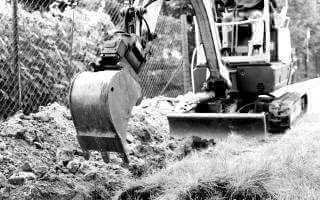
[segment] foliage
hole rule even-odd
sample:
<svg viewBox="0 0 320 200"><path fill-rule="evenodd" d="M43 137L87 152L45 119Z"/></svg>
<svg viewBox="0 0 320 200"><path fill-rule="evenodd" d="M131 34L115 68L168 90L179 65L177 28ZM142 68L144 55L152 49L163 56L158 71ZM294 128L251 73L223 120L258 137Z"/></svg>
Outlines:
<svg viewBox="0 0 320 200"><path fill-rule="evenodd" d="M19 2L23 7L25 9L30 11L39 10L48 10L50 5L51 4L56 0L18 0L18 4Z"/></svg>
<svg viewBox="0 0 320 200"><path fill-rule="evenodd" d="M308 26L311 30L311 34L310 47L313 53L320 52L320 17L319 13L315 7L317 0L304 1L306 0L289 0L289 9L288 14L291 19L291 24L290 28L292 31L292 37L293 45L300 51L305 51L306 45L305 46L306 34L306 30ZM177 18L183 13L190 14L192 13L192 6L190 5L190 1L178 0L171 0L173 1L166 2L163 11L166 15L170 15ZM281 8L284 6L284 0L276 0L278 6Z"/></svg>
<svg viewBox="0 0 320 200"><path fill-rule="evenodd" d="M293 43L297 50L301 52L305 52L306 48L306 31L308 27L311 29L311 38L309 43L312 53L316 53L320 51L320 16L315 7L315 0L310 1L300 0L289 0L289 15L291 19L291 26L290 28L292 32L292 37Z"/></svg>
<svg viewBox="0 0 320 200"><path fill-rule="evenodd" d="M193 14L193 9L190 0L173 0L171 1L165 1L163 7L163 14L169 16L176 17L174 18L178 18L182 15L180 14Z"/></svg>
<svg viewBox="0 0 320 200"><path fill-rule="evenodd" d="M68 89L69 83L73 75L77 72L86 69L86 66L96 58L96 52L99 43L103 40L104 36L103 32L110 30L114 28L109 16L104 13L97 14L95 11L89 11L83 8L69 9L59 17L54 17L49 13L32 12L32 13L25 11L20 5L19 10L19 66L21 70L22 100L22 107L25 112L31 112L36 110L39 105L44 105L50 102L56 101L67 100ZM9 111L15 112L18 107L18 71L12 64L12 51L11 46L12 42L11 19L11 5L1 1L0 20L0 78L0 89L1 111L7 115Z"/></svg>

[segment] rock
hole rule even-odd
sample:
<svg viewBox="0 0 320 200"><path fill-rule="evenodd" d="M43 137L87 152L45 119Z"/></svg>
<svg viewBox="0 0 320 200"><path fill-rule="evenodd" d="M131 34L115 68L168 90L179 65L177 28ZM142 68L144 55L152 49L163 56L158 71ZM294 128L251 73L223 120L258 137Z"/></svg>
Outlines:
<svg viewBox="0 0 320 200"><path fill-rule="evenodd" d="M130 172L131 172L134 177L140 177L144 174L147 169L146 170L146 165L144 161L140 159L136 159L136 160L129 164L129 168L128 168Z"/></svg>
<svg viewBox="0 0 320 200"><path fill-rule="evenodd" d="M12 175L8 180L9 183L13 185L22 185L28 180L35 180L36 178L35 174L31 172L19 172L17 173Z"/></svg>
<svg viewBox="0 0 320 200"><path fill-rule="evenodd" d="M127 133L126 138L126 139L129 144L134 143L135 140L131 133Z"/></svg>
<svg viewBox="0 0 320 200"><path fill-rule="evenodd" d="M34 142L34 146L35 145L37 149L43 149L43 144L39 142Z"/></svg>
<svg viewBox="0 0 320 200"><path fill-rule="evenodd" d="M122 157L114 153L110 153L109 157L110 155L110 159L111 163L122 163L123 161L123 159L121 158Z"/></svg>
<svg viewBox="0 0 320 200"><path fill-rule="evenodd" d="M81 163L79 161L73 160L69 162L67 166L67 167L71 173L75 174L76 173L77 173L81 165Z"/></svg>
<svg viewBox="0 0 320 200"><path fill-rule="evenodd" d="M143 142L150 142L151 140L151 134L153 131L150 127L141 123L138 123L134 126L136 126L136 130L131 134L138 136L139 139Z"/></svg>
<svg viewBox="0 0 320 200"><path fill-rule="evenodd" d="M6 150L6 144L4 142L0 142L0 151L2 151Z"/></svg>
<svg viewBox="0 0 320 200"><path fill-rule="evenodd" d="M88 161L83 161L85 162L82 162L79 168L79 172L83 174L87 174L88 172L92 171L92 167L93 168L89 163Z"/></svg>
<svg viewBox="0 0 320 200"><path fill-rule="evenodd" d="M50 169L46 166L36 166L34 169L34 173L35 173L37 177L42 177L47 173L48 173Z"/></svg>
<svg viewBox="0 0 320 200"><path fill-rule="evenodd" d="M168 148L173 151L174 150L178 147L176 143L172 142L168 144Z"/></svg>
<svg viewBox="0 0 320 200"><path fill-rule="evenodd" d="M68 120L72 120L72 117L70 112L67 112L62 115Z"/></svg>
<svg viewBox="0 0 320 200"><path fill-rule="evenodd" d="M95 180L98 176L97 172L95 171L92 171L88 172L86 175L85 173L84 180L86 181L90 181Z"/></svg>
<svg viewBox="0 0 320 200"><path fill-rule="evenodd" d="M33 172L33 170L31 166L28 162L26 162L21 166L21 170L25 172Z"/></svg>
<svg viewBox="0 0 320 200"><path fill-rule="evenodd" d="M47 116L49 115L43 115L37 114L33 116L33 119L41 122L48 122L53 119L52 118L52 117Z"/></svg>
<svg viewBox="0 0 320 200"><path fill-rule="evenodd" d="M165 113L168 113L173 111L174 110L174 106L172 102L167 101L169 100L162 101L164 100L158 102L158 109Z"/></svg>
<svg viewBox="0 0 320 200"><path fill-rule="evenodd" d="M2 163L3 162L5 157L4 156L0 154L0 163Z"/></svg>
<svg viewBox="0 0 320 200"><path fill-rule="evenodd" d="M69 162L70 161L74 159L74 155L73 150L67 149L58 149L56 153L56 157L59 164L64 166L66 167Z"/></svg>
<svg viewBox="0 0 320 200"><path fill-rule="evenodd" d="M35 132L31 131L27 131L26 133L25 131L25 136L24 140L28 142L29 144L33 144L33 143L36 139L37 138L37 134Z"/></svg>
<svg viewBox="0 0 320 200"><path fill-rule="evenodd" d="M24 114L20 116L20 119L25 120L32 120L33 118L33 117L29 115L24 115Z"/></svg>
<svg viewBox="0 0 320 200"><path fill-rule="evenodd" d="M26 141L30 144L34 144L33 143L36 139L37 135L33 130L21 129L17 131L15 135L16 140L17 139L21 139Z"/></svg>
<svg viewBox="0 0 320 200"><path fill-rule="evenodd" d="M130 144L130 145L127 146L129 156L130 155L135 156L139 154L139 152L137 150L135 145Z"/></svg>
<svg viewBox="0 0 320 200"><path fill-rule="evenodd" d="M0 188L5 186L6 182L7 181L5 176L0 172Z"/></svg>
<svg viewBox="0 0 320 200"><path fill-rule="evenodd" d="M188 145L193 149L199 150L202 149L209 148L207 147L211 144L214 144L214 141L212 140L203 139L199 137L195 136L191 137L189 141L188 141L186 145Z"/></svg>
<svg viewBox="0 0 320 200"><path fill-rule="evenodd" d="M19 130L17 130L17 131L14 135L16 139L23 139L24 141L25 137L25 134L28 130L24 128L23 128Z"/></svg>

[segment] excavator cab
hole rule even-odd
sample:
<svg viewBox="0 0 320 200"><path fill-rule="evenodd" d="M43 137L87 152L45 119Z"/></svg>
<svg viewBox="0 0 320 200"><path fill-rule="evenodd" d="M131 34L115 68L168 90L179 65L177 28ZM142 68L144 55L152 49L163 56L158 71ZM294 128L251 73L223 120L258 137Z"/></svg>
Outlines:
<svg viewBox="0 0 320 200"><path fill-rule="evenodd" d="M290 19L285 15L288 7L287 1L280 12L273 1L265 0L250 1L247 6L238 4L242 0L237 0L231 6L221 5L220 1L204 0L191 0L195 14L194 19L196 47L193 54L191 67L193 91L195 93L211 91L215 93L214 97L199 101L197 107L182 113L173 113L168 115L171 134L178 136L195 135L207 138L222 139L233 133L248 137L265 138L270 130L286 128L290 127L290 113L281 117L269 113L274 102L281 102L285 105L292 105L299 106L302 101L299 95L289 94L285 97L276 98L272 92L289 84L290 76L292 76L290 32L288 27Z"/></svg>
<svg viewBox="0 0 320 200"><path fill-rule="evenodd" d="M233 6L225 8L222 12L222 17L217 17L216 22L221 40L221 48L222 58L225 63L236 64L249 62L256 62L266 63L280 61L286 63L290 63L290 51L280 51L278 47L283 48L291 49L290 40L289 23L290 19L286 15L287 9L287 5L282 8L281 12L277 12L277 4L273 1L269 1L260 0L252 7L247 8L243 6L238 8L237 4ZM281 55L283 52L287 55ZM279 53L281 54L279 58Z"/></svg>
<svg viewBox="0 0 320 200"><path fill-rule="evenodd" d="M272 3L268 0L255 1L259 4L249 8L238 7L237 3L227 7L220 5L219 1L208 1L203 1L204 7L212 9L207 9L207 19L212 27L212 37L215 41L216 55L217 58L220 70L229 71L229 78L233 80L232 83L234 90L241 90L241 92L258 93L269 93L278 88L283 86L289 75L290 68L285 74L283 69L279 70L279 76L278 81L271 83L272 78L266 74L262 74L267 80L255 84L256 89L248 88L248 83L239 83L240 77L236 77L239 71L243 74L247 72L246 68L242 68L243 70L237 70L242 67L274 65L273 70L276 65L278 69L280 65L289 67L291 63L291 46L289 26L290 19L286 15L288 7L288 2L286 1L285 5L279 12L276 4ZM193 60L192 73L195 74L193 82L194 92L199 92L201 88L200 84L206 81L202 78L209 78L209 72L200 68L206 64L208 59L205 53L203 42L199 28L198 16L194 16L196 44L195 53ZM260 72L262 68L257 68L256 70ZM245 81L252 81L245 77ZM260 91L255 90L260 87ZM205 27L200 27L202 30ZM197 72L199 70L202 72Z"/></svg>

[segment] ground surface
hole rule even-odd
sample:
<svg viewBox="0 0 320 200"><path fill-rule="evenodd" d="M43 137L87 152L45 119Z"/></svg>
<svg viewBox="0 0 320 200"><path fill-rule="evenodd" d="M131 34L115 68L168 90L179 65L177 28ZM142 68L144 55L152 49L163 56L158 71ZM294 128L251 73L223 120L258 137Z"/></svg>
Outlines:
<svg viewBox="0 0 320 200"><path fill-rule="evenodd" d="M103 162L99 153L92 152L90 160L86 160L76 140L76 134L69 111L66 107L56 104L45 107L38 113L27 116L19 113L8 120L0 124L0 199L110 199L114 197L125 199L207 199L215 197L230 199L248 198L253 199L294 199L292 195L297 195L303 199L313 199L320 194L317 188L320 184L320 177L317 173L320 165L320 139L317 133L320 129L319 109L317 102L320 96L315 87L320 84L319 80L312 80L307 86L302 84L296 87L308 91L310 98L309 102L310 106L309 113L305 118L299 121L294 129L287 134L269 138L265 141L245 140L236 136L231 137L228 141L215 145L207 141L201 141L197 138L188 138L181 140L174 139L169 136L169 129L165 114L177 108L182 98L172 99L162 97L144 100L140 106L134 108L128 128L128 134L127 138L131 163L128 168L122 166L121 158L114 154L110 157L112 161L109 165ZM285 196L286 191L296 191L290 195ZM292 184L283 184L288 181Z"/></svg>
<svg viewBox="0 0 320 200"><path fill-rule="evenodd" d="M127 182L167 167L169 163L183 159L194 147L194 138L187 138L183 140L174 140L169 137L169 127L164 113L171 111L178 100L161 97L158 98L144 100L140 106L134 108L128 128L127 139L131 164L127 168L123 166L122 161L118 155L111 154L111 164L105 164L98 152L92 152L90 160L86 160L76 140L76 134L69 110L65 107L55 103L41 109L39 113L28 115L18 113L7 121L0 123L0 199L110 199L117 191L122 190ZM208 142L202 142L206 146Z"/></svg>

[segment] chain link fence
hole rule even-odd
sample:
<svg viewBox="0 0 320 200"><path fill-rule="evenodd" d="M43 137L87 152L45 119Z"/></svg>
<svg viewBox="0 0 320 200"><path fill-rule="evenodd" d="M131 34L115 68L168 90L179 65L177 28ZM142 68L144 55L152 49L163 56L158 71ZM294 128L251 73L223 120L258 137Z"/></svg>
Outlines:
<svg viewBox="0 0 320 200"><path fill-rule="evenodd" d="M88 69L89 63L95 60L98 47L108 36L107 32L112 29L123 27L123 20L119 12L123 6L121 0L82 0L78 2L77 6L60 4L63 1L47 0L0 0L0 119L6 118L19 110L28 113L37 111L39 107L54 102L68 103L68 93L70 81L75 74ZM180 18L169 16L167 11L163 10L157 24L156 31L158 38L151 42L150 53L147 63L139 74L144 97L152 97L160 95L173 97L184 93L182 44L181 25ZM306 65L302 56L298 55L298 71L295 81L315 76L320 73L320 69L315 68L320 62L319 57L314 56Z"/></svg>
<svg viewBox="0 0 320 200"><path fill-rule="evenodd" d="M157 25L156 31L157 35L157 39L151 42L151 55L148 59L146 65L139 74L141 80L141 84L143 91L144 96L151 97L158 96L160 95L173 97L183 93L184 90L183 85L183 64L181 52L181 25L180 20L170 17L161 15L159 18Z"/></svg>
<svg viewBox="0 0 320 200"><path fill-rule="evenodd" d="M37 111L39 107L54 102L68 103L68 93L70 81L75 74L81 71L88 70L87 66L96 59L96 53L99 45L108 37L107 32L113 28L121 29L123 25L123 20L120 14L123 2L115 0L80 0L76 6L64 5L63 1L47 0L1 0L0 5L0 112L0 119L6 118L19 110L28 113ZM159 21L157 29L158 37L150 47L152 53L140 75L144 96L151 97L159 95L176 96L183 92L181 78L181 45L179 40L180 24L179 20L162 16Z"/></svg>
<svg viewBox="0 0 320 200"><path fill-rule="evenodd" d="M44 17L41 13L34 10L44 9L48 6L46 1L32 1L28 2L20 1L10 1L1 1L1 24L1 57L0 98L1 102L0 107L2 117L5 118L9 115L18 110L23 110L26 114L37 110L39 106L56 101L62 101L67 93L67 87L69 79L74 73L71 69L70 64L71 46L72 21L67 21L63 23L53 17Z"/></svg>

